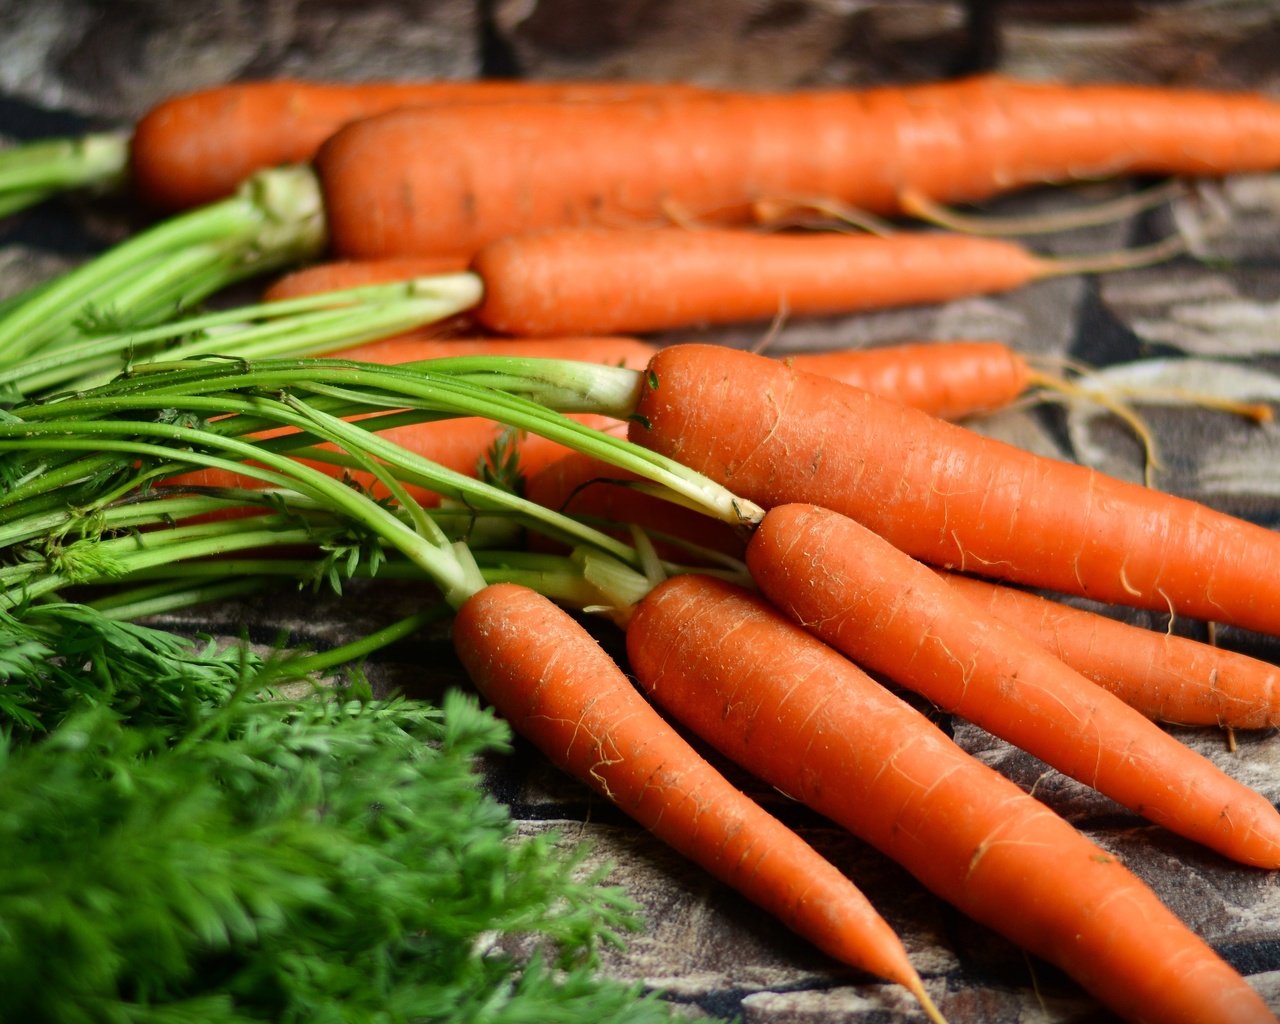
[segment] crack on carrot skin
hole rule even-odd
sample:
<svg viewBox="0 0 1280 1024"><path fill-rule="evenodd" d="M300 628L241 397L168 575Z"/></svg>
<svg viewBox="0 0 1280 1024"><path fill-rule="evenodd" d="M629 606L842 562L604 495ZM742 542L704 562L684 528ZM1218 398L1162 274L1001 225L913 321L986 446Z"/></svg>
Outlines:
<svg viewBox="0 0 1280 1024"><path fill-rule="evenodd" d="M1040 842L1017 839L1000 839L1000 831L1005 827L1007 823L1002 823L978 843L970 857L964 876L965 884L969 885L988 853L1000 846L1051 849L1055 849L1052 845ZM1052 814L1046 806L1043 814Z"/></svg>
<svg viewBox="0 0 1280 1024"><path fill-rule="evenodd" d="M763 393L763 399L773 411L768 430L755 442L751 449L734 462L726 460L725 475L726 480L730 479L762 451L766 451L765 461L766 465L772 464L767 453L767 448L781 427L795 390L796 372L793 370L785 375L786 387L780 399L774 387L770 386ZM786 463L785 453L781 453L778 460Z"/></svg>

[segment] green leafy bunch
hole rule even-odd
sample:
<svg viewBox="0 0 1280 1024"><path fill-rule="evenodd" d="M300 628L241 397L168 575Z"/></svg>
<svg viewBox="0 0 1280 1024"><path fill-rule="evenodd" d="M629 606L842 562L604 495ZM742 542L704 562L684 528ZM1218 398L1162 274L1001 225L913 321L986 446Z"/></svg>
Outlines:
<svg viewBox="0 0 1280 1024"><path fill-rule="evenodd" d="M507 747L507 729L468 696L452 692L440 708L409 700L263 699L240 687L224 701L204 701L185 731L130 722L108 703L73 713L37 743L0 742L0 1020L36 1022L445 1021L545 1022L669 1020L670 1005L594 974L594 952L636 925L630 904L548 835L515 838L507 809L485 793L474 767L477 756ZM543 952L519 959L501 950L531 944Z"/></svg>
<svg viewBox="0 0 1280 1024"><path fill-rule="evenodd" d="M76 711L107 705L127 721L179 732L195 721L207 703L224 701L252 675L265 671L266 663L244 647L202 643L159 629L111 619L82 604L58 602L27 607L16 614L0 610L0 726L8 730L13 742L51 730Z"/></svg>

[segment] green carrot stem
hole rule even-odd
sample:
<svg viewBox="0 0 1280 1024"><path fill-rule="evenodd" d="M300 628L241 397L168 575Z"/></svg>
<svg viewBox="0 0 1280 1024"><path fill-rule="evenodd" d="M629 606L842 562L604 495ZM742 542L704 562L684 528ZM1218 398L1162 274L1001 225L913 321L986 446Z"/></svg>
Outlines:
<svg viewBox="0 0 1280 1024"><path fill-rule="evenodd" d="M102 504L91 508L82 508L70 506L32 514L0 526L0 549L48 534L81 535L131 529L153 524L181 520L231 507L243 506L249 500L265 501L262 493L241 492L237 495L186 495L103 507L113 499L109 495Z"/></svg>
<svg viewBox="0 0 1280 1024"><path fill-rule="evenodd" d="M188 579L170 580L144 587L138 587L84 603L112 619L124 621L131 621L252 594L282 583L278 578L267 576L243 576L210 583L197 584Z"/></svg>
<svg viewBox="0 0 1280 1024"><path fill-rule="evenodd" d="M13 385L28 394L38 394L57 384L83 391L108 381L124 368L124 357L162 358L170 362L218 352L244 360L270 357L311 355L386 337L452 316L474 305L480 295L479 280L474 275L456 274L347 290L276 303L262 304L172 321L151 328L80 339L0 372L0 385ZM186 340L161 350L159 343L186 336Z"/></svg>
<svg viewBox="0 0 1280 1024"><path fill-rule="evenodd" d="M102 326L119 324L125 326L150 321L157 316L170 317L178 314L205 296L197 289L193 289L191 283L207 271L215 269L223 272L234 263L221 244L206 243L185 247L127 268L87 296L80 320L73 324L77 333L54 337L45 343L42 350L64 345L76 338L80 332L93 331ZM155 297L163 295L162 304L157 305Z"/></svg>
<svg viewBox="0 0 1280 1024"><path fill-rule="evenodd" d="M459 415L479 415L540 435L633 472L669 489L669 497L734 525L759 521L764 511L682 464L624 440L598 431L532 401L415 367L392 367L337 360L306 360L298 361L263 361L243 370L238 367L205 367L197 374L187 365L152 364L149 381L116 382L71 405L55 402L23 408L22 416L43 419L66 414L68 409L87 415L111 409L154 408L159 401L179 409L209 408L207 397L181 397L183 393L217 384L229 388L250 387L280 391L291 389L315 392L350 403L339 415L356 414L360 402L402 407L410 404ZM384 452L404 452L370 435L364 443L385 459ZM354 391L352 385L378 385L382 392ZM413 466L418 473L430 469L425 460ZM233 400L219 397L227 409L235 408ZM471 485L455 475L454 480L466 488ZM344 386L330 387L329 380Z"/></svg>
<svg viewBox="0 0 1280 1024"><path fill-rule="evenodd" d="M220 468L253 476L279 486L296 488L375 530L428 573L451 603L460 603L473 590L479 576L468 568L466 557L450 544L442 546L426 539L390 511L316 469L239 440L171 424L100 420L57 423L59 433L41 437L28 436L19 441L0 441L0 450L45 444L97 451L111 450ZM160 444L139 441L129 435L141 435L188 443L193 446L214 445L244 460L254 460L266 465L243 464L196 450L177 451Z"/></svg>
<svg viewBox="0 0 1280 1024"><path fill-rule="evenodd" d="M348 486L277 452L277 448L288 447L293 438L275 438L256 443L240 441L212 432L229 421L212 424L209 431L192 431L172 425L128 421L75 419L28 423L19 428L0 423L0 452L50 449L64 454L75 450L97 452L108 450L155 457L162 461L147 471L150 476L173 475L195 464L259 479L270 486L297 489L321 503L329 499L289 478L290 470L306 471L308 478L345 503L359 498ZM352 455L350 449L367 453L396 468L398 478L451 498L476 512L514 511L553 538L573 544L589 544L625 560L630 550L614 538L579 521L442 466L367 431L362 426L313 412L294 413L278 410L271 421L304 429L322 423L324 439L339 445L339 452L311 448L293 454L368 470L390 487L392 478L363 455ZM246 460L241 462L198 451L182 451L130 438L131 433L170 439L202 437ZM272 404L262 400L247 402L202 396L180 399L173 403L174 408L206 411L261 410ZM119 408L142 407L136 395L113 402ZM28 411L37 415L55 410L56 404L31 406ZM270 466L255 466L251 461L270 462ZM79 435L97 435L92 441ZM433 533L437 545L444 539ZM0 497L0 509L7 503Z"/></svg>
<svg viewBox="0 0 1280 1024"><path fill-rule="evenodd" d="M311 674L326 672L338 666L360 661L379 650L408 637L441 620L453 611L447 604L435 604L419 612L410 615L363 637L323 652L291 657L288 663L290 675L305 673Z"/></svg>
<svg viewBox="0 0 1280 1024"><path fill-rule="evenodd" d="M60 192L72 189L87 188L104 191L121 187L127 176L129 152L129 134L121 132L103 132L74 137L46 139L24 143L0 150L0 216L15 212Z"/></svg>
<svg viewBox="0 0 1280 1024"><path fill-rule="evenodd" d="M226 281L318 254L323 248L325 238L321 199L317 180L307 168L289 167L262 172L248 181L235 196L162 222L125 241L42 288L8 311L0 321L0 351L11 361L41 349L47 342L64 334L84 313L87 300L103 308L111 307L109 282L126 279L135 268L179 255L194 246L213 244L224 246L228 261Z"/></svg>
<svg viewBox="0 0 1280 1024"><path fill-rule="evenodd" d="M0 608L7 608L50 595L68 586L98 584L121 580L133 571L170 564L179 560L220 556L224 553L283 544L307 544L314 538L307 529L288 529L263 526L252 529L233 523L228 530L203 532L195 541L173 536L165 538L156 533L142 533L129 537L95 542L68 549L53 567L32 565L10 566L0 569Z"/></svg>
<svg viewBox="0 0 1280 1024"><path fill-rule="evenodd" d="M389 366L336 360L257 361L248 369L225 368L218 372L222 388L248 387L305 390L352 402L381 404L388 407L419 406L453 414L481 416L534 433L633 472L668 488L672 496L707 514L735 525L760 521L763 510L676 461L584 425L535 401L445 373L437 373L430 362ZM209 388L209 379L182 364L156 363L146 369L165 375L147 394L174 396L194 388ZM532 374L542 363L571 373L589 369L631 374L635 372L561 360L512 360L530 365ZM643 375L628 377L633 395ZM118 394L124 387L116 386L116 391L102 391L103 396ZM613 409L608 414L616 415L623 410Z"/></svg>
<svg viewBox="0 0 1280 1024"><path fill-rule="evenodd" d="M291 487L369 526L423 567L440 588L449 602L456 605L484 584L466 552L449 540L388 473L383 472L359 445L368 443L371 435L333 418L318 419L306 410L289 410L282 404L260 400L253 407L278 406L277 420L305 429L321 422L323 439L335 443L358 441L352 458L387 483L413 520L406 524L397 515L322 472L250 442L174 424L111 420L60 419L50 423L0 424L0 437L6 431L18 440L0 440L0 450L27 450L44 446L119 451L182 463L211 466L261 479L274 486ZM421 459L422 466L439 470L442 485L452 482L475 494L480 483ZM177 451L154 442L138 440L139 436L186 443L192 450ZM243 464L198 449L211 446L242 460ZM35 405L29 411L48 410L54 407ZM395 453L404 451L396 446L389 446ZM525 502L532 511L541 507Z"/></svg>
<svg viewBox="0 0 1280 1024"><path fill-rule="evenodd" d="M446 375L491 387L533 401L561 412L590 412L625 420L632 416L646 381L644 371L581 361L495 355L474 355L441 358L408 365L426 367L436 374Z"/></svg>

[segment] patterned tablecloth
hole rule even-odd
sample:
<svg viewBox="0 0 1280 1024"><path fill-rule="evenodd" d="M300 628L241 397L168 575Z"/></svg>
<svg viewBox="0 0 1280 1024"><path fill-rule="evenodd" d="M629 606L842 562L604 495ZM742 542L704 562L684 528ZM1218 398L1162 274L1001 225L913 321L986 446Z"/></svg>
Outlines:
<svg viewBox="0 0 1280 1024"><path fill-rule="evenodd" d="M1280 10L1275 3L1217 2L1083 4L732 2L393 2L307 7L269 0L232 4L0 2L0 33L10 45L0 66L0 134L16 139L124 123L162 95L223 79L285 73L350 78L386 75L694 75L707 82L765 85L908 80L991 66L1026 76L1205 83L1280 92ZM1013 344L1046 365L1089 364L1102 384L1184 387L1259 401L1280 401L1280 173L1199 184L1169 204L1104 226L1030 239L1042 251L1065 254L1114 250L1182 232L1188 254L1149 269L1046 281L1003 296L834 319L790 321L772 339L772 352L877 344L908 339L996 338ZM922 1018L905 993L832 965L523 748L489 766L490 781L527 830L560 829L569 840L587 839L644 908L649 928L605 961L608 972L662 988L692 1016L737 1014L752 1024L854 1024ZM727 767L726 771L852 874L898 930L951 1024L1060 1024L1107 1019L1068 979L953 911L868 847ZM1280 1010L1280 877L1237 867L1161 831L965 722L943 718L957 742L1034 793L1126 862ZM1141 406L1160 459L1155 485L1280 529L1280 427L1194 407L1157 402ZM383 625L421 600L412 588L378 585L351 602L289 596L219 605L166 619L171 625L270 642L284 629L295 642L324 646ZM72 265L141 221L127 202L70 198L0 223L0 293ZM1132 430L1096 403L1043 401L976 420L972 428L1037 451L1140 480L1144 454ZM440 633L402 642L369 667L378 686L430 697L465 681ZM1179 737L1273 800L1280 799L1280 736L1178 729ZM1035 212L1093 203L1137 186L1099 185L1019 196L990 206L997 213ZM1224 628L1218 642L1274 660L1280 656L1276 641ZM762 340L767 324L664 338L712 338L748 348ZM609 626L597 625L602 643L621 648ZM1154 629L1168 626L1161 616L1136 616Z"/></svg>

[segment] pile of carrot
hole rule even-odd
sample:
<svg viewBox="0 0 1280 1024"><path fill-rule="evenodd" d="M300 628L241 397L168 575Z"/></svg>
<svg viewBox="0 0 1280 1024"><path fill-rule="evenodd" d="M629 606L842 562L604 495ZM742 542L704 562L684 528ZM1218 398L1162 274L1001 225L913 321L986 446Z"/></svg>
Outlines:
<svg viewBox="0 0 1280 1024"><path fill-rule="evenodd" d="M734 762L877 847L944 900L1066 971L1105 1006L1133 1022L1276 1022L1268 1005L1129 870L1020 788L960 749L884 684L890 682L1005 739L1159 825L1253 869L1280 870L1280 814L1268 800L1194 753L1157 723L1254 729L1280 725L1280 669L1194 641L1159 635L1027 591L1031 587L1280 635L1280 536L1196 504L988 440L954 420L1006 406L1049 380L1010 347L987 341L912 344L858 352L765 356L720 346L656 343L653 332L831 314L1004 291L1106 263L1056 263L1015 242L927 229L875 236L764 230L759 213L776 203L898 217L931 204L979 201L1016 188L1123 174L1214 175L1280 168L1280 103L1263 97L1124 86L1059 87L984 77L927 86L773 94L620 83L245 84L173 99L135 126L130 169L137 193L159 210L216 201L267 165L301 163L320 185L331 260L275 282L269 300L433 273L474 272L484 287L482 302L454 322L336 352L344 358L398 364L450 355L495 354L592 362L636 372L638 400L629 417L579 416L676 460L769 511L753 530L734 530L636 488L635 476L532 436L518 439L524 492L536 502L623 530L641 527L674 559L705 552L744 560L754 591L695 571L656 584L624 618L629 667L650 703L566 612L522 587L488 586L458 610L454 644L476 688L553 761L838 960L906 987L934 1021L944 1017L897 937L850 881L716 773L658 714L655 704ZM399 428L391 439L453 469L479 473L503 428L472 419ZM172 482L251 486L211 470Z"/></svg>

